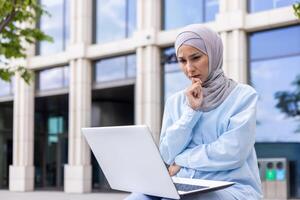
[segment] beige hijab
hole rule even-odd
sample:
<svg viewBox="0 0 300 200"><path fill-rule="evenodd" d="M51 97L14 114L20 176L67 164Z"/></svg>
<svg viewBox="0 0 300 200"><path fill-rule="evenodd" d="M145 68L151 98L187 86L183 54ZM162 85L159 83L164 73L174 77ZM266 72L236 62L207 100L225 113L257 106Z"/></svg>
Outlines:
<svg viewBox="0 0 300 200"><path fill-rule="evenodd" d="M217 33L206 27L200 24L192 24L185 27L181 30L177 36L175 43L175 49L177 54L179 47L184 44L192 46L202 51L208 55L209 61L209 72L208 79L202 84L204 97L202 105L200 110L206 112L213 110L221 104L235 87L236 87L237 83L231 79L227 78L224 74L222 67L223 63L223 47L221 39Z"/></svg>

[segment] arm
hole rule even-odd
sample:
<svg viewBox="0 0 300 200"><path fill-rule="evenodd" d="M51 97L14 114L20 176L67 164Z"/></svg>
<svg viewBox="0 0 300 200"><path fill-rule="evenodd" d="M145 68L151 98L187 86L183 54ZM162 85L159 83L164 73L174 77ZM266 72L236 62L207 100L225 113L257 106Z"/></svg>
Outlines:
<svg viewBox="0 0 300 200"><path fill-rule="evenodd" d="M173 122L171 115L171 110L173 110L171 106L177 106L175 105L171 105L167 100L165 108L162 125L160 140L160 145L159 149L163 159L169 165L173 163L175 158L178 154L184 150L189 143L192 137L192 130L199 118L200 118L201 112L195 111L191 108L185 104L186 107L181 117L177 121Z"/></svg>
<svg viewBox="0 0 300 200"><path fill-rule="evenodd" d="M175 163L178 165L189 168L192 168L204 171L214 171L229 170L237 168L242 166L252 150L255 142L256 113L257 95L256 93L252 93L243 103L243 105L239 110L239 112L230 118L228 127L228 131L224 132L217 140L209 144L202 144L197 146L193 148L187 149L175 158Z"/></svg>

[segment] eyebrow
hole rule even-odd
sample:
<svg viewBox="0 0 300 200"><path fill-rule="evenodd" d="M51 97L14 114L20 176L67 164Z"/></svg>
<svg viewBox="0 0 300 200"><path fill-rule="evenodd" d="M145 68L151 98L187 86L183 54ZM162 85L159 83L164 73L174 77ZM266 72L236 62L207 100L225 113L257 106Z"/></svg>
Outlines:
<svg viewBox="0 0 300 200"><path fill-rule="evenodd" d="M194 57L200 55L198 56L203 55L199 52L195 52L197 53L194 53L188 56L190 58ZM178 59L183 59L183 57L178 57Z"/></svg>

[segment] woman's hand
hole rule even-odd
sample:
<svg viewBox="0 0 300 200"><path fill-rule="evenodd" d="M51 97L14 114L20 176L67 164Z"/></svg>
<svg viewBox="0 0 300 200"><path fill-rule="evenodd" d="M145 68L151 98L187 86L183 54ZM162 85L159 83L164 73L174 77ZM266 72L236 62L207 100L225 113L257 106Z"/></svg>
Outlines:
<svg viewBox="0 0 300 200"><path fill-rule="evenodd" d="M170 177L171 176L173 176L177 174L181 168L182 167L175 164L177 163L172 163L174 164L170 165L168 169Z"/></svg>
<svg viewBox="0 0 300 200"><path fill-rule="evenodd" d="M198 78L192 78L192 85L187 88L186 94L188 101L189 106L194 110L198 110L201 107L203 99L202 83L202 81Z"/></svg>

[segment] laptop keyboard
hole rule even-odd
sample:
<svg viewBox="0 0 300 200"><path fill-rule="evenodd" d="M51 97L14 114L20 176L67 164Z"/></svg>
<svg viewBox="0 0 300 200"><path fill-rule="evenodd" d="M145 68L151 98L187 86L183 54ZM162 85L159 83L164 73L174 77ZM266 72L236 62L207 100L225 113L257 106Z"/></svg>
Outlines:
<svg viewBox="0 0 300 200"><path fill-rule="evenodd" d="M178 183L174 183L175 186L178 191L190 191L197 190L205 188L209 188L208 187L195 185L186 184Z"/></svg>

